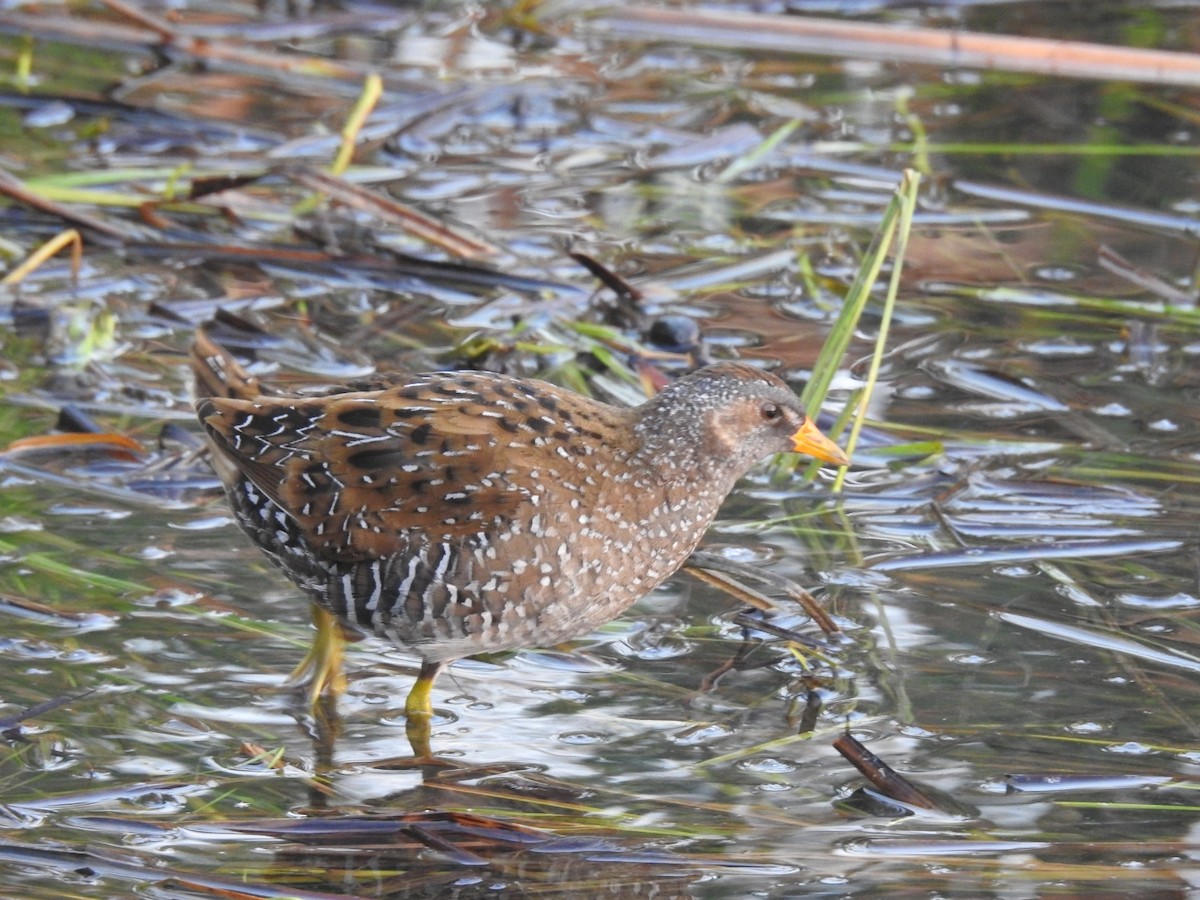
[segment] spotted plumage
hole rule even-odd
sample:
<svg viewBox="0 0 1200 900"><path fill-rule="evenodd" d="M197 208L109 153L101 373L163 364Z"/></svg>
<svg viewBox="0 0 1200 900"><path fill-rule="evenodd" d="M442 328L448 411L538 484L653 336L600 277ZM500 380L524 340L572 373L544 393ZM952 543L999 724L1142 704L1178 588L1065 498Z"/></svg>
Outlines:
<svg viewBox="0 0 1200 900"><path fill-rule="evenodd" d="M737 479L766 454L799 449L836 464L846 459L808 420L793 393L776 377L742 363L721 363L681 379L636 409L615 408L544 382L480 372L439 372L391 378L314 398L267 391L202 331L193 349L198 411L239 525L298 586L345 624L413 649L427 663L430 681L438 665L474 653L562 642L612 619L674 572L690 555Z"/></svg>

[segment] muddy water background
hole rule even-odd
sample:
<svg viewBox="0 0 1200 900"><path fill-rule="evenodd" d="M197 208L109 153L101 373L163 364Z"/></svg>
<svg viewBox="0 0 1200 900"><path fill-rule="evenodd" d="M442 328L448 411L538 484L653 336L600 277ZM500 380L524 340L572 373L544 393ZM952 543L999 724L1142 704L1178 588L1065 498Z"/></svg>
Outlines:
<svg viewBox="0 0 1200 900"><path fill-rule="evenodd" d="M203 877L226 878L261 897L319 892L368 896L788 896L1116 894L1175 897L1196 881L1197 677L1198 322L1193 308L1198 195L1195 91L611 39L569 6L547 8L541 34L475 8L316 11L311 31L233 3L204 15L180 5L180 22L220 39L231 22L258 46L381 70L389 84L354 177L443 220L462 223L498 247L488 266L566 287L543 292L356 271L312 271L125 251L89 239L78 289L57 261L3 298L0 429L5 441L51 432L64 402L146 445L148 459L60 454L8 456L0 473L0 718L64 696L72 702L9 726L0 763L0 894L26 897L209 896ZM564 254L584 249L647 290L652 313L695 317L712 352L766 360L800 384L901 170L930 166L872 428L842 494L755 472L729 501L708 546L807 585L851 638L824 656L748 631L729 597L680 576L570 653L528 652L456 665L435 691L434 749L464 767L434 779L379 763L405 754L402 707L413 659L371 642L353 648L339 734L316 731L279 686L308 640L306 605L235 531L204 465L169 428L193 432L182 355L192 329L222 305L253 318L279 339L261 357L311 381L438 364L467 337L490 342L487 361L561 377L585 341L569 323L601 320L591 278ZM157 191L178 167L233 174L287 161L326 165L360 85L357 79L155 59L149 51L38 40L33 94L118 100L120 105L56 104L9 95L2 107L4 166L22 178L127 167ZM872 14L873 19L1200 51L1195 5L1012 3ZM447 255L362 215L313 216L307 239L288 229L298 187L272 179L245 194L240 220L177 214L189 238L361 249L374 241L435 260ZM574 841L521 850L481 842L468 859L414 831L363 853L362 817L428 810L473 811ZM943 813L864 809L861 779L830 745L846 727L889 763L948 798ZM309 846L234 831L249 822L283 822L314 812L336 833ZM0 236L23 255L62 223L9 204L0 215ZM878 318L865 319L834 399L857 385ZM800 123L783 145L741 174L722 174L788 120ZM88 847L110 866L39 857L29 846L60 853ZM23 43L11 27L0 45L10 72ZM813 638L817 632L797 611L779 622ZM1099 264L1102 247L1127 260L1120 272ZM700 686L732 659L737 665L708 693ZM517 340L562 349L527 356ZM635 396L611 377L599 389ZM1061 198L1094 204L1063 212Z"/></svg>

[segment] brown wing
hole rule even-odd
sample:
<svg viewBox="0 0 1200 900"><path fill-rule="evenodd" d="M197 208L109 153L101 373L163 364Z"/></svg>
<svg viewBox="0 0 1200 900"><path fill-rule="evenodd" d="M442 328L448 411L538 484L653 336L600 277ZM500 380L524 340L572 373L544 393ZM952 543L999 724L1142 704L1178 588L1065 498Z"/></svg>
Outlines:
<svg viewBox="0 0 1200 900"><path fill-rule="evenodd" d="M555 467L563 465L563 446L578 445L579 426L558 408L562 402L591 407L582 418L609 412L605 407L545 386L552 394L520 395L527 387L510 379L479 373L440 373L414 377L407 385L383 391L348 393L313 400L260 397L250 400L211 397L198 403L198 413L219 451L299 524L313 550L340 559L371 558L405 549L410 531L419 530L440 541L482 532L505 532L533 495L553 488Z"/></svg>

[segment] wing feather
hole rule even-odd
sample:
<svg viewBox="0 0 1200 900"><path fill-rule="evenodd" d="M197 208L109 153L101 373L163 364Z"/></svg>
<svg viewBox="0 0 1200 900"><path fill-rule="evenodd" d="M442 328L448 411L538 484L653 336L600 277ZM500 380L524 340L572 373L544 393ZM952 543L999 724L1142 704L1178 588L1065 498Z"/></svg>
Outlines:
<svg viewBox="0 0 1200 900"><path fill-rule="evenodd" d="M250 399L212 397L199 401L198 412L214 445L228 461L296 522L313 551L340 560L366 559L403 551L415 530L434 540L454 540L483 532L496 533L522 520L522 509L535 494L553 490L557 469L563 466L562 446L582 446L580 422L591 425L601 406L550 387L553 416L535 405L512 380L479 372L417 376L401 387L312 398L257 397ZM566 401L577 408L572 412L557 407ZM596 450L593 436L588 452Z"/></svg>

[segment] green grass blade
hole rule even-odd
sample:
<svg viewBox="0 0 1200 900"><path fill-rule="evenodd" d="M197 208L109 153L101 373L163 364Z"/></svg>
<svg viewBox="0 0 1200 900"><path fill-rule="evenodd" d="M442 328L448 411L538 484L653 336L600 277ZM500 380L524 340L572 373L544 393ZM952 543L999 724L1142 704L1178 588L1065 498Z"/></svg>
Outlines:
<svg viewBox="0 0 1200 900"><path fill-rule="evenodd" d="M851 457L862 429L886 347L892 317L899 288L903 260L907 247L920 181L920 173L908 168L904 173L900 184L889 208L898 207L898 226L895 233L896 249L875 346L864 387L860 395L846 450ZM835 493L841 490L847 467L841 467L832 489Z"/></svg>

